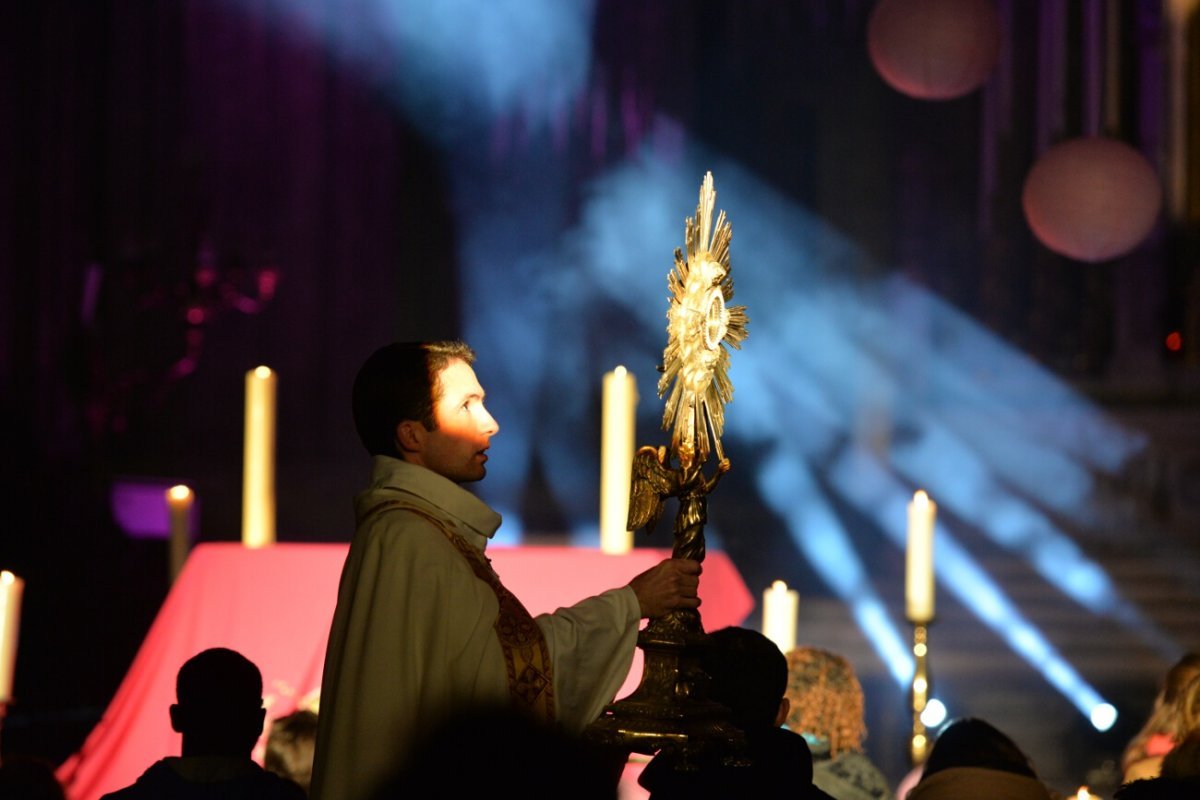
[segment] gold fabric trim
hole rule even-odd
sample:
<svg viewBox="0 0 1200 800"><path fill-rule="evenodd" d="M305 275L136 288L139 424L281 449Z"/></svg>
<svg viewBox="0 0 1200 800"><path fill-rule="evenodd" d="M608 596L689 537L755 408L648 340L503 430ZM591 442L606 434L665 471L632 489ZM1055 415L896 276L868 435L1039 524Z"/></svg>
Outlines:
<svg viewBox="0 0 1200 800"><path fill-rule="evenodd" d="M519 600L503 585L486 556L432 513L415 505L398 500L387 500L369 509L360 522L386 510L395 509L410 511L427 520L443 533L469 564L477 577L492 589L499 603L499 613L494 626L505 661L510 695L515 707L532 713L534 717L552 723L556 719L553 688L553 674L548 645L541 629Z"/></svg>

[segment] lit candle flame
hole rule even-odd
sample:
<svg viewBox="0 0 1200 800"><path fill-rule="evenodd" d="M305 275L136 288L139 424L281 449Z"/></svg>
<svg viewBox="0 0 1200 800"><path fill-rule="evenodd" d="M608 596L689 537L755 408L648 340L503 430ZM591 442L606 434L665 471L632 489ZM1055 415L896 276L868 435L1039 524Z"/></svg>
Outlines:
<svg viewBox="0 0 1200 800"><path fill-rule="evenodd" d="M169 542L168 565L170 580L175 581L182 569L190 549L192 536L190 515L194 498L194 494L190 487L179 484L169 488L166 493L169 519Z"/></svg>

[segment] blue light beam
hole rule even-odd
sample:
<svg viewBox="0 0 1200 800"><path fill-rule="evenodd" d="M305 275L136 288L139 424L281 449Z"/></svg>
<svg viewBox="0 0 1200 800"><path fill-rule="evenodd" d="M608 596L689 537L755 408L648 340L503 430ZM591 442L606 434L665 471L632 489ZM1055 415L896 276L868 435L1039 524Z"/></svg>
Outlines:
<svg viewBox="0 0 1200 800"><path fill-rule="evenodd" d="M909 686L914 672L914 663L905 643L892 622L845 530L827 503L803 462L776 451L767 457L758 476L758 486L763 499L784 522L793 541L826 583L850 608L853 616L900 687Z"/></svg>
<svg viewBox="0 0 1200 800"><path fill-rule="evenodd" d="M956 597L1028 663L1034 667L1084 715L1090 719L1094 709L1106 702L1061 656L1037 629L1024 618L999 587L954 537L944 521L937 522L935 571L941 584L950 589ZM877 526L902 550L906 547L905 509L911 492L874 455L861 449L848 449L830 469L830 479L840 490L843 496L865 515L874 519Z"/></svg>
<svg viewBox="0 0 1200 800"><path fill-rule="evenodd" d="M284 0L266 4L253 0L225 0L248 16L264 16L298 35L313 39L369 83L387 92L405 112L409 120L437 142L469 141L498 117L518 114L533 129L545 126L568 108L584 89L591 66L591 34L595 0L361 0L336 4L325 0Z"/></svg>

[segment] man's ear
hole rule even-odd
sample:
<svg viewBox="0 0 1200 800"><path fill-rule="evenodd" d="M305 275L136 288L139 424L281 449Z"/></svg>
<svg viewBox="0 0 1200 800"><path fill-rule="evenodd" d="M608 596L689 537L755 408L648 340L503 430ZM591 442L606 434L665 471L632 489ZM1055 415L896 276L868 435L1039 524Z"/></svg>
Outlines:
<svg viewBox="0 0 1200 800"><path fill-rule="evenodd" d="M169 708L169 713L171 725L173 731L181 733L183 732L182 716L182 710L178 704L172 704Z"/></svg>
<svg viewBox="0 0 1200 800"><path fill-rule="evenodd" d="M775 723L776 728L782 725L786 722L791 706L790 699L786 696L781 699Z"/></svg>
<svg viewBox="0 0 1200 800"><path fill-rule="evenodd" d="M406 452L420 452L423 448L426 431L425 427L421 422L414 420L402 420L396 427L395 439L398 451L402 454Z"/></svg>

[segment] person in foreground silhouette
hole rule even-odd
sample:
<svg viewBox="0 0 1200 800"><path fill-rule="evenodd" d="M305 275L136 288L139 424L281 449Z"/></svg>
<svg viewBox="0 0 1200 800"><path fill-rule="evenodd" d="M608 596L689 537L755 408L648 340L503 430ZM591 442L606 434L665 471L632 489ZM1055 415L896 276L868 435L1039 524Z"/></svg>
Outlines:
<svg viewBox="0 0 1200 800"><path fill-rule="evenodd" d="M267 770L297 783L307 794L310 789L313 757L318 719L317 713L310 709L298 709L290 714L273 720L269 730L263 764Z"/></svg>
<svg viewBox="0 0 1200 800"><path fill-rule="evenodd" d="M1125 783L1114 795L1115 800L1195 800L1200 797L1200 676L1192 678L1188 685L1181 690L1175 701L1179 708L1179 741L1163 756L1159 773L1156 777L1138 779Z"/></svg>
<svg viewBox="0 0 1200 800"><path fill-rule="evenodd" d="M972 718L954 720L940 733L931 750L920 780L908 795L908 800L957 800L961 798L988 798L992 800L1051 800L1052 794L1039 779L1028 757L1007 735L983 720Z"/></svg>
<svg viewBox="0 0 1200 800"><path fill-rule="evenodd" d="M799 734L807 741L813 760L813 783L837 800L892 800L890 785L883 773L866 754L864 744L867 734L864 711L865 701L863 689L850 662L839 654L813 646L799 646L786 655L788 673L787 696L790 706L786 721L787 728Z"/></svg>
<svg viewBox="0 0 1200 800"><path fill-rule="evenodd" d="M28 756L6 756L0 764L0 799L10 800L66 800L65 791L57 779L53 763L40 758Z"/></svg>
<svg viewBox="0 0 1200 800"><path fill-rule="evenodd" d="M745 733L747 765L728 765L723 753L704 760L696 771L681 771L661 756L655 756L642 773L638 782L651 793L651 800L701 800L723 798L789 798L795 800L832 800L828 795L812 784L812 757L803 737L781 727L790 707L785 694L788 676L787 660L773 642L759 632L739 627L727 627L709 634L710 646L701 658L701 667L710 680L708 697L730 710L730 722Z"/></svg>
<svg viewBox="0 0 1200 800"><path fill-rule="evenodd" d="M1153 708L1141 729L1130 741L1122 754L1123 783L1128 783L1145 778L1151 778L1160 774L1164 757L1178 744L1187 733L1187 723L1183 720L1181 698L1190 682L1200 677L1200 653L1188 652L1179 658L1164 675L1162 685L1154 701Z"/></svg>
<svg viewBox="0 0 1200 800"><path fill-rule="evenodd" d="M304 800L305 794L299 786L265 770L251 759L251 752L263 729L265 710L262 703L262 678L259 669L241 654L227 648L212 648L201 652L184 663L178 673L176 686L177 702L169 707L172 728L182 735L181 756L163 758L146 770L134 784L104 796L101 800L145 800L170 798L174 800L239 800L253 798L264 800Z"/></svg>
<svg viewBox="0 0 1200 800"><path fill-rule="evenodd" d="M612 753L606 748L506 705L478 706L449 715L431 729L402 760L402 768L371 795L371 800L458 800L462 798L486 798L512 795L497 791L497 780L516 780L521 786L515 795L523 800L619 800L612 772Z"/></svg>

